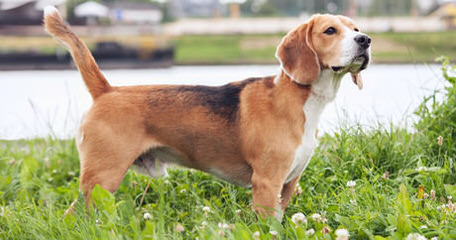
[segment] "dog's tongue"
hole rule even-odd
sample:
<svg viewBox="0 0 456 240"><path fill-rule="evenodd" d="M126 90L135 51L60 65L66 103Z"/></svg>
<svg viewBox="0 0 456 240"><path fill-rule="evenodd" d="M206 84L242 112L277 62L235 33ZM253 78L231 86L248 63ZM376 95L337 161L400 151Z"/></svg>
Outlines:
<svg viewBox="0 0 456 240"><path fill-rule="evenodd" d="M359 72L355 73L351 73L351 76L354 83L358 86L358 87L360 91L363 87L363 81L361 75L361 73Z"/></svg>

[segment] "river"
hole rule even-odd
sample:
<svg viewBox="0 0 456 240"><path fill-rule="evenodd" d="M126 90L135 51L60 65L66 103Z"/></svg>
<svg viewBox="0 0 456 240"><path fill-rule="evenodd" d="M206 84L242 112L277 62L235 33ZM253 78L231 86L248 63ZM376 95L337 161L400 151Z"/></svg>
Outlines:
<svg viewBox="0 0 456 240"><path fill-rule="evenodd" d="M16 139L53 136L59 138L69 138L73 137L83 114L90 107L91 99L77 71L73 70L57 71L0 71L0 139ZM434 90L442 89L444 85L439 66L435 65L410 64L406 65L379 65L373 64L363 72L364 88L360 92L352 82L348 75L344 78L335 101L327 106L321 117L320 124L320 133L336 131L340 126L350 126L361 125L364 129L382 124L393 124L410 127L413 120L413 112L425 96L431 95ZM103 71L111 85L164 84L201 84L214 86L251 77L256 77L276 74L278 70L278 65L259 65L235 66L177 66L165 69L141 69L115 70Z"/></svg>

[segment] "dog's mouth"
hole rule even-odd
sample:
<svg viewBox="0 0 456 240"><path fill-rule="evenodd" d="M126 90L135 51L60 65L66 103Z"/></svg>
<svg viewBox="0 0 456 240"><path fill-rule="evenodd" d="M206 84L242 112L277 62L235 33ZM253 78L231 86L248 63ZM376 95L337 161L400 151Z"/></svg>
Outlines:
<svg viewBox="0 0 456 240"><path fill-rule="evenodd" d="M356 73L361 71L367 68L370 59L369 55L365 52L362 53L354 57L348 65L344 66L331 66L331 69L335 72L347 72Z"/></svg>
<svg viewBox="0 0 456 240"><path fill-rule="evenodd" d="M353 59L352 64L356 65L360 65L359 70L360 71L361 71L367 68L370 58L368 54L364 52L364 53L361 54L357 56Z"/></svg>
<svg viewBox="0 0 456 240"><path fill-rule="evenodd" d="M367 52L363 52L352 59L351 63L346 66L331 66L331 68L334 72L339 73L346 73L350 71L353 82L357 85L359 89L363 89L363 83L360 72L365 69L366 69L369 63L370 57L368 53Z"/></svg>

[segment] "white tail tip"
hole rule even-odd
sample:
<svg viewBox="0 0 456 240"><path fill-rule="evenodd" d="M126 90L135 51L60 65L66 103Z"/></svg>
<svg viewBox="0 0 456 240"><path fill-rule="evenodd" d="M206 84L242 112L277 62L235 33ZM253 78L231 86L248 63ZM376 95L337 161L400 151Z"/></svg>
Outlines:
<svg viewBox="0 0 456 240"><path fill-rule="evenodd" d="M58 10L53 6L46 6L44 9L44 16L47 16L55 13L56 11L58 14Z"/></svg>

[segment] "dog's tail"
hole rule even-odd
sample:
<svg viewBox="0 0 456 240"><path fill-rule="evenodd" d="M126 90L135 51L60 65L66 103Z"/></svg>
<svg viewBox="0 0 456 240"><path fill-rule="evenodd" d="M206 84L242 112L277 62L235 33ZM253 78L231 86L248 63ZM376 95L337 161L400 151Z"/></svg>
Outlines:
<svg viewBox="0 0 456 240"><path fill-rule="evenodd" d="M111 90L111 87L101 72L97 64L90 51L84 43L70 28L65 22L56 8L52 6L49 6L44 9L44 19L43 19L45 30L51 35L61 42L68 48L71 53L75 63L79 70L81 75L93 99L98 97Z"/></svg>

